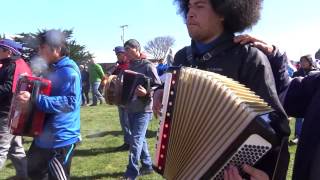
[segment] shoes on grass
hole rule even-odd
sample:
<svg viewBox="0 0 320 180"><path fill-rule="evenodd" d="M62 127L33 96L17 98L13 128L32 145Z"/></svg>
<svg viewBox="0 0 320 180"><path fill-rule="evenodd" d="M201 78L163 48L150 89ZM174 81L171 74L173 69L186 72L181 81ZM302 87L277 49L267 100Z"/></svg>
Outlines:
<svg viewBox="0 0 320 180"><path fill-rule="evenodd" d="M142 167L139 172L139 176L149 175L154 173L154 171L151 167L151 170L150 168L146 168Z"/></svg>
<svg viewBox="0 0 320 180"><path fill-rule="evenodd" d="M99 101L100 101L100 105L104 104L104 100L105 102L104 98L100 98Z"/></svg>
<svg viewBox="0 0 320 180"><path fill-rule="evenodd" d="M297 145L299 141L299 138L295 138L295 139L289 141L289 145Z"/></svg>

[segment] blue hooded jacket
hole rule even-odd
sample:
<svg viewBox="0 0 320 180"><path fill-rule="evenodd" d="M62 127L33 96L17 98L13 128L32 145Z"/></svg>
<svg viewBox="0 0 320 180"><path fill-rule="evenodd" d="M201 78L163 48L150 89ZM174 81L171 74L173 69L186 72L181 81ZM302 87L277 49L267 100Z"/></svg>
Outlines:
<svg viewBox="0 0 320 180"><path fill-rule="evenodd" d="M57 148L62 147L76 143L81 140L80 129L80 116L81 94L81 78L80 71L78 67L74 61L67 57L64 57L56 63L52 64L50 68L50 72L44 77L52 81L51 96L39 95L36 103L38 110L46 113L46 118L43 132L39 136L35 138L36 145L42 148Z"/></svg>

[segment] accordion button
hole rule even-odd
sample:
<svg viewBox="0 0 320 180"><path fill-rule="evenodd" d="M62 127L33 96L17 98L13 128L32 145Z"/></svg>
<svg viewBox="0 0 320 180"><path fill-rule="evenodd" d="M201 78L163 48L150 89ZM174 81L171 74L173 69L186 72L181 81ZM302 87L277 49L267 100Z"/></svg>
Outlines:
<svg viewBox="0 0 320 180"><path fill-rule="evenodd" d="M162 170L162 167L160 166L157 168L160 170Z"/></svg>
<svg viewBox="0 0 320 180"><path fill-rule="evenodd" d="M166 146L162 145L162 149L165 149L165 147Z"/></svg>
<svg viewBox="0 0 320 180"><path fill-rule="evenodd" d="M174 95L174 91L171 91L170 94L173 95Z"/></svg>
<svg viewBox="0 0 320 180"><path fill-rule="evenodd" d="M172 102L169 102L169 106L172 106Z"/></svg>
<svg viewBox="0 0 320 180"><path fill-rule="evenodd" d="M164 156L162 153L160 156L163 160Z"/></svg>
<svg viewBox="0 0 320 180"><path fill-rule="evenodd" d="M167 138L167 135L165 134L162 136L165 138Z"/></svg>
<svg viewBox="0 0 320 180"><path fill-rule="evenodd" d="M173 86L175 83L175 81L172 81Z"/></svg>
<svg viewBox="0 0 320 180"><path fill-rule="evenodd" d="M168 128L170 126L167 124L165 124L165 128Z"/></svg>
<svg viewBox="0 0 320 180"><path fill-rule="evenodd" d="M170 117L170 113L167 113L167 117Z"/></svg>

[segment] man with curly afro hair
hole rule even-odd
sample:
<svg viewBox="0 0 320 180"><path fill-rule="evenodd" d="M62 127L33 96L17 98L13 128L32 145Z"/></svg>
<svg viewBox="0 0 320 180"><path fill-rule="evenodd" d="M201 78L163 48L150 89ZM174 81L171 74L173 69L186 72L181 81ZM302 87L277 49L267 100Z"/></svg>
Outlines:
<svg viewBox="0 0 320 180"><path fill-rule="evenodd" d="M251 45L243 45L234 43L233 39L235 33L242 32L256 24L260 18L260 13L263 1L261 0L174 0L178 7L178 10L184 19L191 39L191 45L184 48L177 52L174 59L173 66L184 66L196 68L221 74L234 79L247 86L266 101L275 111L272 117L277 118L270 118L272 127L280 138L282 142L282 146L276 147L263 158L255 167L264 171L271 177L276 177L276 179L285 179L289 161L288 142L287 138L290 134L290 130L287 116L282 106L278 97L272 72L267 56L262 52ZM155 93L154 108L155 113L159 112L161 105L161 98L162 92L160 91Z"/></svg>

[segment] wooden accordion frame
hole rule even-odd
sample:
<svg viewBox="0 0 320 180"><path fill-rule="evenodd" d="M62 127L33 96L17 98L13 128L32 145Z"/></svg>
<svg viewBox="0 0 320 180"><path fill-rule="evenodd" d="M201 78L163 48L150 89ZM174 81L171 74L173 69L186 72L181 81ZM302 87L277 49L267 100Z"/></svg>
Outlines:
<svg viewBox="0 0 320 180"><path fill-rule="evenodd" d="M51 81L46 79L30 76L21 76L18 81L15 94L14 93L9 114L9 123L10 133L14 135L35 137L39 135L42 131L44 125L45 113L37 110L36 105L36 100L40 94L46 95L50 95L51 91ZM16 96L22 91L27 91L31 93L30 102L27 109L22 109L17 102Z"/></svg>
<svg viewBox="0 0 320 180"><path fill-rule="evenodd" d="M279 145L280 141L269 124L269 114L273 112L273 109L259 97L243 85L227 77L211 72L190 68L180 67L182 68L173 68L169 74L168 72L164 90L162 114L160 118L160 126L158 132L154 162L154 169L160 174L167 179L206 179L223 180L223 172L230 164L240 167L244 164L254 165L275 146Z"/></svg>

